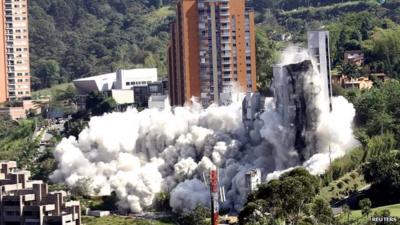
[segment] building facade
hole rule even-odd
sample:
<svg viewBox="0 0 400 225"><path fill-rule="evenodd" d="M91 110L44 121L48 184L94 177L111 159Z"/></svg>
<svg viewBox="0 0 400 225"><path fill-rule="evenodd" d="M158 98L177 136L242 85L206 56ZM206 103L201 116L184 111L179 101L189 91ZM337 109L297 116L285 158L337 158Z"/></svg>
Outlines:
<svg viewBox="0 0 400 225"><path fill-rule="evenodd" d="M331 65L330 52L329 31L320 30L316 31L308 31L308 50L311 57L315 62L318 69L319 73L322 77L323 86L327 86L325 95L329 104L330 111L332 111L332 92Z"/></svg>
<svg viewBox="0 0 400 225"><path fill-rule="evenodd" d="M170 26L171 40L168 48L169 70L169 97L172 105L182 105L195 97L205 106L211 103L223 104L230 99L230 93L236 88L243 92L251 92L256 91L256 69L254 13L251 9L246 8L246 0L180 0L177 5L176 21Z"/></svg>
<svg viewBox="0 0 400 225"><path fill-rule="evenodd" d="M147 107L149 98L150 96L161 95L166 95L167 90L168 88L166 80L158 81L158 73L156 68L140 68L142 69L120 70L112 73L89 77L79 79L72 81L79 94L78 108L84 109L86 97L90 92L101 92L108 96L113 97L118 105L135 105L141 107Z"/></svg>
<svg viewBox="0 0 400 225"><path fill-rule="evenodd" d="M4 102L8 100L25 99L30 98L31 94L30 66L29 57L28 7L28 0L0 0L1 8L0 16L1 20L0 25L0 94L0 102Z"/></svg>
<svg viewBox="0 0 400 225"><path fill-rule="evenodd" d="M68 196L65 191L48 192L48 186L41 181L33 181L29 180L31 172L23 170L18 170L15 161L4 161L0 163L0 225L81 225L81 214L80 203L77 201L66 201Z"/></svg>

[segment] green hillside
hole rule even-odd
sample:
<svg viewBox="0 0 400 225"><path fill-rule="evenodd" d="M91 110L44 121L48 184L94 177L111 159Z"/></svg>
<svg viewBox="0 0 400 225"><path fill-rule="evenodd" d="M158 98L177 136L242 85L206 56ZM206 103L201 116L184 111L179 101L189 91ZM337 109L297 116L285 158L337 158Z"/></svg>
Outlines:
<svg viewBox="0 0 400 225"><path fill-rule="evenodd" d="M31 55L33 90L47 88L55 84L69 82L73 79L113 71L120 68L151 67L158 67L160 75L166 75L166 48L169 37L169 24L174 18L174 0L69 0L29 0ZM306 30L324 27L331 31L331 49L335 67L341 67L343 50L360 49L366 52L368 69L378 72L387 72L396 77L400 74L399 55L395 53L389 58L375 53L388 46L375 46L376 39L383 36L397 36L396 27L400 22L400 2L396 0L387 0L385 4L380 5L375 1L313 0L304 1L290 0L252 0L247 3L256 10L257 34L257 66L260 88L265 88L272 75L271 65L275 63L277 56L276 52L286 45L287 41L279 40L282 34L290 35L289 42L305 41ZM375 35L386 31L387 35ZM376 58L380 61L369 62ZM395 50L389 45L390 50Z"/></svg>
<svg viewBox="0 0 400 225"><path fill-rule="evenodd" d="M161 1L154 0L150 1L142 0L120 0L116 1L96 0L29 0L31 59L33 78L33 90L47 88L55 84L68 82L76 78L113 71L120 68L132 68L144 66L151 67L158 67L160 75L165 75L166 71L165 64L165 49L168 38L169 23L173 18L173 10L168 6L161 6ZM168 4L169 0L163 3Z"/></svg>

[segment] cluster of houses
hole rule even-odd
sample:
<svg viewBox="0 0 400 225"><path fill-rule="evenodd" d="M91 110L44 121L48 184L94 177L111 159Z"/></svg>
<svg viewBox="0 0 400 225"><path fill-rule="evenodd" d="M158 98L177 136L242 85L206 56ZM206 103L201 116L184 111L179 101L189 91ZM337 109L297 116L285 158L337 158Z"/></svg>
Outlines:
<svg viewBox="0 0 400 225"><path fill-rule="evenodd" d="M352 77L346 74L332 73L332 84L345 89L368 89L373 86L374 82L378 81L384 82L388 80L387 76L383 73L373 73L363 74L359 77ZM352 51L346 51L344 54L344 62L353 65L357 67L362 67L364 64L364 54L359 50Z"/></svg>

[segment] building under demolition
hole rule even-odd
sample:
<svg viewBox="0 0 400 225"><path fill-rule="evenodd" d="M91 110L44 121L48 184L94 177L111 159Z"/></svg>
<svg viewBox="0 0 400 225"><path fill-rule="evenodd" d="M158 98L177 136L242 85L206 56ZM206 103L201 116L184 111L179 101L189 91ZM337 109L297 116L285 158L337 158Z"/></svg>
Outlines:
<svg viewBox="0 0 400 225"><path fill-rule="evenodd" d="M0 162L0 225L81 225L81 220L80 203L77 201L66 201L68 196L65 191L48 192L48 185L40 181L29 180L30 176L30 172L25 170L18 170L16 162L12 161Z"/></svg>

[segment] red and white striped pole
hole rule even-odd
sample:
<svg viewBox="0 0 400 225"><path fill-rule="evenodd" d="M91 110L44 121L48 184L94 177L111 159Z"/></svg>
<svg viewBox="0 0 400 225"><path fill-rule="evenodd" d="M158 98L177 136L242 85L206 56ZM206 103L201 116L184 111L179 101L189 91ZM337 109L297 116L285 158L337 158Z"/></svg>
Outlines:
<svg viewBox="0 0 400 225"><path fill-rule="evenodd" d="M219 210L218 191L218 174L217 169L212 169L210 172L210 182L211 202L211 225L218 225L219 221Z"/></svg>

